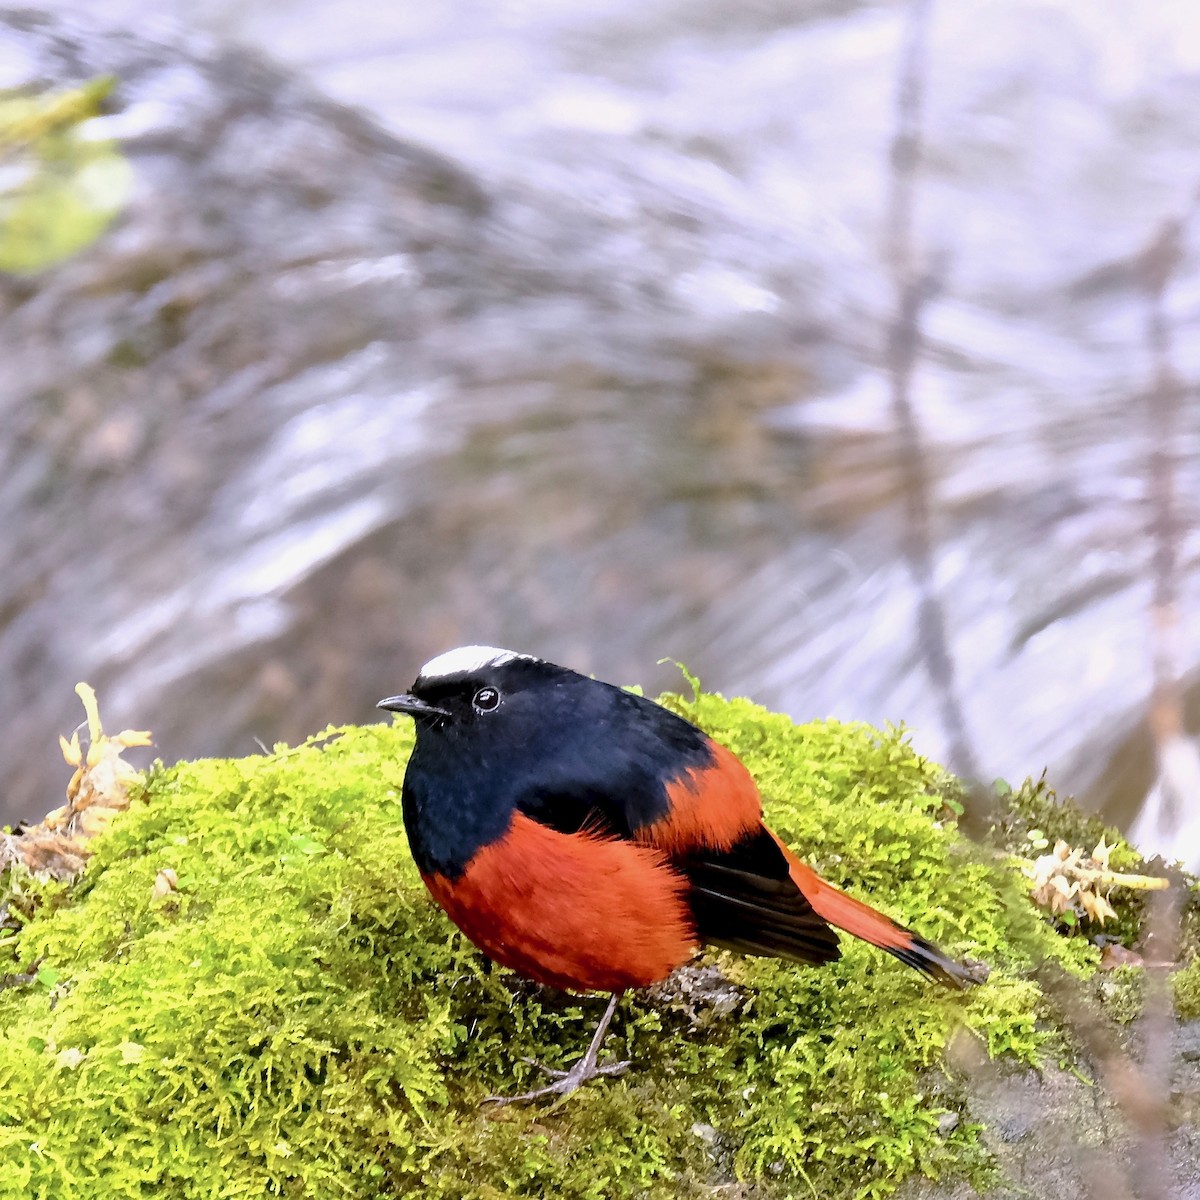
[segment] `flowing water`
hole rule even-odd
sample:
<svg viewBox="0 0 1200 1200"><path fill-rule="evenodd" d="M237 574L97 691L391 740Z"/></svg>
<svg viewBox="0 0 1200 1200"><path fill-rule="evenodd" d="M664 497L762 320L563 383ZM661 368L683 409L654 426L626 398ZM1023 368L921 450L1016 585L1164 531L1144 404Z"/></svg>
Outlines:
<svg viewBox="0 0 1200 1200"><path fill-rule="evenodd" d="M54 735L75 724L74 681L89 678L114 724L151 725L164 757L238 752L372 713L428 656L464 640L510 645L653 690L679 680L660 656L682 659L711 687L807 716L905 722L928 754L950 751L916 631L918 596L905 555L905 488L884 356L893 295L883 249L898 58L907 8L896 4L591 0L374 6L361 12L311 0L176 5L129 0L83 18L65 2L0 23L0 86L60 85L111 72L121 81L95 135L119 138L137 181L122 216L91 250L39 276L0 279L0 519L1 766L11 812L30 815L58 803ZM1198 663L1200 295L1195 148L1200 142L1200 20L1191 1L1145 6L958 0L933 7L927 56L924 168L917 182L917 238L929 285L921 316L925 345L913 388L932 508L934 567L968 732L984 774L1017 780L1048 767L1055 782L1128 821L1154 778L1145 718L1152 681L1150 459L1164 432L1151 418L1147 293L1139 256L1171 217L1184 226L1163 299L1183 392L1175 433L1181 666L1194 681ZM1169 849L1196 860L1200 845L1167 831Z"/></svg>

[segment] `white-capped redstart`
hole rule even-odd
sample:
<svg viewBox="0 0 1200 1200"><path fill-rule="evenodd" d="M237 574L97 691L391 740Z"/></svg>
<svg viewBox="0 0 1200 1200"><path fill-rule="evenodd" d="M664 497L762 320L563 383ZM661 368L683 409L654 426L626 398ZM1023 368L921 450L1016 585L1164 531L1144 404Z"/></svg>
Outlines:
<svg viewBox="0 0 1200 1200"><path fill-rule="evenodd" d="M410 691L381 701L379 707L414 717L417 737L402 786L403 817L417 867L434 900L488 957L535 981L570 990L614 993L586 1056L551 1084L513 1099L568 1092L593 1075L618 1073L629 1064L597 1065L598 1050L621 992L659 983L706 944L817 965L840 957L834 926L881 948L940 983L960 988L974 981L971 972L923 938L822 880L764 824L759 789L737 757L686 720L653 701L538 658L492 647L466 646L442 654L424 665Z"/></svg>

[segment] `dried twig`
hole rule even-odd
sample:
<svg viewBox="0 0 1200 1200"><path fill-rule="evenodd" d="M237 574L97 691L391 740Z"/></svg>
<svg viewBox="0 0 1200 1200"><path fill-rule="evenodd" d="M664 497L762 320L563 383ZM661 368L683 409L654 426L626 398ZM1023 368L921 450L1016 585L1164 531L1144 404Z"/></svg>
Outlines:
<svg viewBox="0 0 1200 1200"><path fill-rule="evenodd" d="M37 981L40 968L43 958L38 958L30 967L28 971L11 973L0 976L0 990L29 985Z"/></svg>
<svg viewBox="0 0 1200 1200"><path fill-rule="evenodd" d="M1089 855L1059 838L1051 852L1034 860L1022 859L1016 860L1034 886L1031 897L1038 906L1056 915L1071 911L1076 915L1102 924L1116 913L1108 900L1108 893L1114 886L1139 891L1165 890L1170 884L1165 877L1114 871L1109 868L1110 848L1103 838Z"/></svg>
<svg viewBox="0 0 1200 1200"><path fill-rule="evenodd" d="M1135 1133L1134 1149L1142 1200L1168 1200L1174 1190L1163 1168L1168 1159L1166 1143L1174 1048L1174 1017L1169 972L1177 957L1180 937L1180 887L1156 894L1148 908L1146 924L1146 985L1144 1006L1139 1029L1142 1053L1141 1088L1135 1093L1150 1100L1139 1105L1124 1102L1125 1115Z"/></svg>
<svg viewBox="0 0 1200 1200"><path fill-rule="evenodd" d="M888 336L887 358L905 501L904 553L918 593L918 644L938 695L942 719L949 741L949 764L963 780L978 780L981 774L956 683L955 667L947 636L944 611L936 591L928 476L919 425L911 398L912 381L921 346L920 313L926 282L917 266L913 230L917 171L921 156L921 119L925 82L925 40L932 0L912 0L899 72L895 111L895 127L891 145L885 252L892 272L895 310Z"/></svg>
<svg viewBox="0 0 1200 1200"><path fill-rule="evenodd" d="M1184 727L1179 645L1180 616L1178 548L1181 526L1176 486L1177 444L1183 385L1174 366L1172 327L1166 311L1165 295L1183 254L1183 241L1189 213L1164 219L1138 260L1138 274L1146 302L1146 340L1152 364L1152 379L1146 401L1146 417L1151 443L1148 465L1149 533L1153 548L1152 560L1153 592L1150 614L1152 641L1153 685L1148 721L1156 748L1162 805L1158 821L1160 834L1176 833L1188 819L1188 808L1200 802L1194 792L1200 776L1200 758Z"/></svg>
<svg viewBox="0 0 1200 1200"><path fill-rule="evenodd" d="M67 787L67 804L48 814L42 821L15 834L0 833L0 872L17 862L33 873L64 880L73 879L81 872L91 852L88 844L94 836L106 829L115 815L130 805L130 789L143 778L123 757L126 748L152 745L148 731L124 730L112 736L104 734L93 689L83 682L75 688L84 705L88 729L88 743L81 745L77 730L70 740L59 738L65 760L76 769Z"/></svg>

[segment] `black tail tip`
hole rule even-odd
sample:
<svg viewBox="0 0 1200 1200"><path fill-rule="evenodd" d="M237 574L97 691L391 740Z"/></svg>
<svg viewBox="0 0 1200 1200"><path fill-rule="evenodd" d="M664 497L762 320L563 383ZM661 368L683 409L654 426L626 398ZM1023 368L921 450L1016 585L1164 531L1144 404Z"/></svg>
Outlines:
<svg viewBox="0 0 1200 1200"><path fill-rule="evenodd" d="M896 958L940 984L960 991L984 983L990 975L990 969L985 963L975 960L955 961L933 944L916 935L912 935L911 943L908 947L889 949Z"/></svg>

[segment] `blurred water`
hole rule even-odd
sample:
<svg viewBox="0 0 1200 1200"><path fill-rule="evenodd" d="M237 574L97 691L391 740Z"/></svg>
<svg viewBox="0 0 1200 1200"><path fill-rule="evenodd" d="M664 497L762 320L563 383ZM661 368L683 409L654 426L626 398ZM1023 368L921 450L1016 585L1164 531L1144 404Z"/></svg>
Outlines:
<svg viewBox="0 0 1200 1200"><path fill-rule="evenodd" d="M686 660L708 684L794 713L909 723L922 750L943 757L948 745L914 633L915 592L902 553L903 491L882 357L892 295L881 250L902 5L858 3L441 3L356 9L311 1L164 6L107 4L103 19L149 40L79 33L70 55L126 81L108 133L124 137L142 187L123 223L88 260L0 292L8 352L0 414L13 427L0 505L11 538L0 586L0 668L20 739L0 756L25 812L51 807L49 759L28 753L73 722L70 685L89 677L120 719L155 726L166 755L236 751L369 713L432 653L462 640L509 644L652 689L672 681L659 656ZM915 400L927 447L941 589L970 732L986 772L1018 779L1049 766L1056 782L1127 818L1151 785L1147 464L1154 437L1144 399L1152 374L1137 256L1166 218L1191 212L1200 182L1200 18L1191 2L1142 6L961 0L934 8L918 233L932 281ZM1165 297L1187 395L1178 438L1182 612L1196 612L1200 278L1194 222ZM393 143L256 61L260 53L373 118ZM54 54L50 35L12 35L32 78ZM1194 679L1200 636L1185 618L1179 653Z"/></svg>

